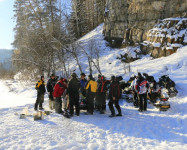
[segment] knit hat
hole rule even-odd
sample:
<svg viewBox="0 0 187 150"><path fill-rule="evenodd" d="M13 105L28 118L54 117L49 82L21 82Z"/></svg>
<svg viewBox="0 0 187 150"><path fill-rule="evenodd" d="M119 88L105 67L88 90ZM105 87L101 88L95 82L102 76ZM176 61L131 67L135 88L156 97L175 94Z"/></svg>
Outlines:
<svg viewBox="0 0 187 150"><path fill-rule="evenodd" d="M41 79L45 77L43 76L41 76Z"/></svg>
<svg viewBox="0 0 187 150"><path fill-rule="evenodd" d="M63 77L59 77L61 78L59 79L63 81L64 78Z"/></svg>
<svg viewBox="0 0 187 150"><path fill-rule="evenodd" d="M55 77L54 73L53 75L52 73L50 77Z"/></svg>
<svg viewBox="0 0 187 150"><path fill-rule="evenodd" d="M68 83L67 79L64 78L63 81L64 82Z"/></svg>
<svg viewBox="0 0 187 150"><path fill-rule="evenodd" d="M99 74L98 77L99 79L101 76L101 74Z"/></svg>
<svg viewBox="0 0 187 150"><path fill-rule="evenodd" d="M72 75L70 75L74 78L78 76L77 75L76 73L72 73Z"/></svg>
<svg viewBox="0 0 187 150"><path fill-rule="evenodd" d="M93 77L91 74L87 76L90 78L91 80Z"/></svg>
<svg viewBox="0 0 187 150"><path fill-rule="evenodd" d="M80 75L85 77L86 76L85 73L81 73Z"/></svg>

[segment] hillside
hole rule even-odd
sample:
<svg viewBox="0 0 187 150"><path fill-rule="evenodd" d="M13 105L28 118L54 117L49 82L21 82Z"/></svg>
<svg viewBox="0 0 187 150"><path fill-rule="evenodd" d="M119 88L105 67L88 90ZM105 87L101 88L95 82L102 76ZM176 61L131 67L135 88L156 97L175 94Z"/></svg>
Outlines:
<svg viewBox="0 0 187 150"><path fill-rule="evenodd" d="M165 112L161 112L151 104L148 104L148 111L141 113L134 108L132 103L128 103L124 100L120 100L120 104L122 108L123 117L108 118L110 112L108 108L106 114L102 115L95 111L93 116L84 115L84 111L82 111L79 117L76 116L71 119L64 118L63 116L53 113L48 116L44 116L44 120L38 121L34 121L32 116L22 120L14 113L21 113L26 106L31 114L35 113L33 107L36 97L36 92L33 84L26 83L24 84L17 81L0 81L0 91L1 95L0 104L0 149L33 149L58 150L73 149L77 150L82 149L95 150L100 149L104 150L125 149L134 149L138 150L143 149L158 149L167 150L186 149L187 145L187 108L187 59L187 46L180 48L176 53L169 56L156 59L154 59L148 55L140 57L143 58L131 63L131 73L125 74L124 73L123 65L115 58L120 54L128 51L134 58L134 48L130 47L121 49L112 49L106 46L106 42L102 34L102 24L100 26L79 40L84 48L89 48L89 41L94 39L99 42L98 46L102 49L100 64L102 73L108 78L112 75L122 75L125 81L129 80L130 75L139 72L144 72L154 76L157 81L160 76L165 74L169 75L171 79L175 81L177 89L179 92L177 96L169 99L172 108ZM83 67L86 74L89 72L88 65L85 57L82 57L81 64ZM78 75L79 73L78 68L72 60L70 67L73 71L75 68ZM44 107L48 110L48 97L46 93ZM96 77L98 73L95 69L94 72L94 76Z"/></svg>

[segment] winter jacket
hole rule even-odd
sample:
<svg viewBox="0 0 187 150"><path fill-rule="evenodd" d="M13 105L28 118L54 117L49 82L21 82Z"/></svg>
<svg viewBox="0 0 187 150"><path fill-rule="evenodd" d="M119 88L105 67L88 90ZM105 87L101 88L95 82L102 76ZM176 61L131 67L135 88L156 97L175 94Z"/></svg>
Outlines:
<svg viewBox="0 0 187 150"><path fill-rule="evenodd" d="M81 78L80 83L80 85L81 87L80 91L84 97L85 95L86 97L86 93L85 86L87 82L87 80L86 79L82 80Z"/></svg>
<svg viewBox="0 0 187 150"><path fill-rule="evenodd" d="M36 84L35 88L38 92L38 94L44 94L46 92L45 85L44 81L43 80L39 80Z"/></svg>
<svg viewBox="0 0 187 150"><path fill-rule="evenodd" d="M79 95L79 90L81 86L81 84L79 80L75 77L72 77L69 82L67 90L67 94L71 95L69 96L74 95Z"/></svg>
<svg viewBox="0 0 187 150"><path fill-rule="evenodd" d="M142 80L138 80L136 85L135 88L138 93L139 94L143 94L147 93L148 88L149 86L146 80L144 79L140 79Z"/></svg>
<svg viewBox="0 0 187 150"><path fill-rule="evenodd" d="M116 98L114 99L119 99L121 96L121 90L119 84L120 83L116 81L112 81L111 85L110 83L109 95L109 99L113 99L114 96Z"/></svg>
<svg viewBox="0 0 187 150"><path fill-rule="evenodd" d="M47 83L47 91L49 92L53 92L54 88L55 85L57 81L55 80L57 79L49 79Z"/></svg>
<svg viewBox="0 0 187 150"><path fill-rule="evenodd" d="M92 80L90 80L86 83L85 88L88 92L91 92L96 93L97 87L97 82Z"/></svg>
<svg viewBox="0 0 187 150"><path fill-rule="evenodd" d="M96 83L98 83L97 90L98 93L102 93L107 91L107 85L110 84L110 81L106 80L99 80L101 81Z"/></svg>
<svg viewBox="0 0 187 150"><path fill-rule="evenodd" d="M53 96L56 97L61 97L62 96L64 92L67 87L63 82L62 80L59 80L56 84L54 88Z"/></svg>

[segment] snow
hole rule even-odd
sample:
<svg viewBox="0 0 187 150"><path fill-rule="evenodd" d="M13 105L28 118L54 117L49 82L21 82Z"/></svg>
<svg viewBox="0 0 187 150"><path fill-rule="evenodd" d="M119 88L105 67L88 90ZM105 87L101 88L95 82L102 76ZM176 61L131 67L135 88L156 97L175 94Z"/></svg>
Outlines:
<svg viewBox="0 0 187 150"><path fill-rule="evenodd" d="M176 43L173 47L181 47L185 45L185 44L182 43L186 43L187 31L187 29L185 27L185 23L187 19L185 18L168 18L161 21L161 22L157 24L150 30L149 31L149 36L151 40L157 39L157 42L159 38L162 42L162 46L161 44L158 44L154 45L154 41L151 41L148 43L153 45L153 47L160 47L160 46L164 47L165 46L165 42L164 44L163 41L164 39L167 44L168 41L166 40L170 39L174 39L176 41L173 43ZM176 45L177 43L176 42L178 42L178 45ZM183 42L181 41L182 39L183 41Z"/></svg>
<svg viewBox="0 0 187 150"><path fill-rule="evenodd" d="M15 115L16 111L18 114L22 112L24 108L28 108L30 114L34 114L33 106L36 99L36 92L34 88L34 83L24 83L17 81L0 81L0 91L1 95L0 104L0 149L27 149L36 150L40 149L51 150L63 150L67 149L76 150L82 149L94 150L98 149L102 150L133 149L146 149L144 150L153 149L165 150L180 149L186 149L187 145L187 77L187 46L180 48L176 53L169 56L156 59L153 59L149 56L145 56L138 60L131 63L131 73L125 74L124 73L123 65L116 58L119 54L123 53L128 49L112 49L106 46L107 43L103 40L102 31L102 24L100 26L85 36L80 40L86 49L90 40L94 39L100 43L99 45L102 50L100 64L102 72L106 77L110 78L111 75L122 75L126 82L132 74L136 74L138 71L143 73L144 72L154 76L158 82L159 77L167 73L171 79L175 81L176 87L179 92L177 96L169 99L172 108L165 112L161 112L152 105L148 103L148 111L142 113L137 111L137 108L133 107L132 103L128 103L124 100L120 100L120 105L122 109L123 117L108 118L110 112L108 108L106 114L101 115L97 112L90 116L84 115L84 111L82 111L79 117L76 116L70 119L65 118L59 114L53 113L47 116L44 116L44 120L38 121L34 121L32 116L28 117L25 119L19 119L19 115ZM88 75L88 70L86 61L81 61L81 65L85 66L84 70ZM46 93L44 105L45 109L48 109L48 99ZM96 76L98 72L94 71Z"/></svg>
<svg viewBox="0 0 187 150"><path fill-rule="evenodd" d="M161 45L161 43L156 42L158 43L156 43L154 42L152 43L153 47L160 47Z"/></svg>

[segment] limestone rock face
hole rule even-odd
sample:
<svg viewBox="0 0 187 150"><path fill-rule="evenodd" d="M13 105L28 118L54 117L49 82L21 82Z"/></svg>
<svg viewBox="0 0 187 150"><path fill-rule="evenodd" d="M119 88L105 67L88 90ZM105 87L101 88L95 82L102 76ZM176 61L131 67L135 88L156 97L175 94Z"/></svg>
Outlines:
<svg viewBox="0 0 187 150"><path fill-rule="evenodd" d="M146 40L149 38L148 33L149 30L154 27L154 25L159 22L158 21L163 19L172 17L185 16L187 11L187 0L107 0L106 4L105 15L104 24L104 28L103 32L107 40L112 41L117 40L115 41L121 42L123 41L133 43L139 43Z"/></svg>
<svg viewBox="0 0 187 150"><path fill-rule="evenodd" d="M153 57L156 57L167 56L176 52L177 49L185 45L187 45L187 18L170 18L162 20L160 23L159 23L154 26L154 28L150 29L147 33L146 35L147 37L145 42L141 43L142 51L147 51L147 53L151 53Z"/></svg>

